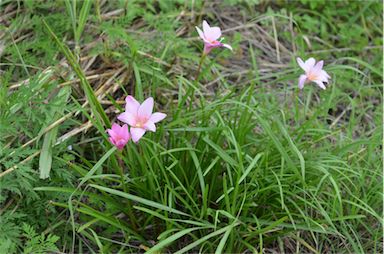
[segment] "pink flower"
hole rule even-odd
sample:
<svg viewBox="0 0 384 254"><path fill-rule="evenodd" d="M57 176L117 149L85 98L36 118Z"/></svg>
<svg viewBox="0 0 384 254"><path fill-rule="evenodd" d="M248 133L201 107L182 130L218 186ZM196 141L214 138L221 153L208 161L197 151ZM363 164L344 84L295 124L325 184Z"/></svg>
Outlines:
<svg viewBox="0 0 384 254"><path fill-rule="evenodd" d="M119 120L126 123L131 126L131 133L133 142L138 142L140 138L144 135L146 131L150 131L155 132L156 128L155 123L156 123L162 120L166 117L166 114L157 112L152 114L154 103L154 101L152 97L147 98L141 105L135 98L131 96L126 96L126 105L125 109L126 111L118 116Z"/></svg>
<svg viewBox="0 0 384 254"><path fill-rule="evenodd" d="M224 44L221 42L223 38L219 40L218 40L221 36L221 29L218 27L210 27L208 23L204 19L203 24L203 32L200 28L196 27L198 33L201 39L203 39L204 43L204 54L208 54L213 48L220 47L225 47L231 50L233 50L231 46L227 44Z"/></svg>
<svg viewBox="0 0 384 254"><path fill-rule="evenodd" d="M109 141L114 145L120 150L124 149L123 148L129 140L130 140L131 136L128 130L128 125L126 124L122 125L124 126L117 125L119 124L114 123L111 129L107 129L107 131L109 135L110 136Z"/></svg>
<svg viewBox="0 0 384 254"><path fill-rule="evenodd" d="M305 74L301 75L299 78L298 86L301 90L303 88L305 83L314 82L322 89L326 89L324 83L328 83L328 79L332 78L327 74L327 72L323 70L322 71L323 65L323 61L316 62L314 58L310 58L304 62L301 58L297 58L297 61L299 65L305 72Z"/></svg>

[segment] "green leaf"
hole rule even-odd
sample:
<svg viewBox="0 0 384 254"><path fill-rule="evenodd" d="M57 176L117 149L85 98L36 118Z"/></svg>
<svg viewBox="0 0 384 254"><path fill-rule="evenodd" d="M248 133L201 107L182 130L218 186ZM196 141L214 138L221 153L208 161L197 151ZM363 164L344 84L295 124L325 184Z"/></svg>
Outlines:
<svg viewBox="0 0 384 254"><path fill-rule="evenodd" d="M59 125L46 133L44 137L44 140L40 155L39 162L39 170L41 179L45 179L49 177L51 169L52 163L52 149L56 142ZM58 106L57 111L54 115L54 123L58 118L62 116L64 109L65 108L61 106L66 104L68 100L71 93L71 87L63 87L59 92L56 98L57 98L55 102Z"/></svg>
<svg viewBox="0 0 384 254"><path fill-rule="evenodd" d="M258 153L260 154L257 154L248 167L240 178L238 182L239 185L243 180L244 180L254 167L263 154L262 153Z"/></svg>
<svg viewBox="0 0 384 254"><path fill-rule="evenodd" d="M72 53L58 38L46 22L43 19L43 23L50 34L60 49L67 59L70 65L73 69L77 75L80 80L80 83L88 101L91 107L91 111L96 119L96 126L101 134L104 134L105 131L103 126L105 125L110 126L110 122L108 117L104 111L104 110L96 97L94 92L75 57ZM104 138L107 139L106 135L103 135Z"/></svg>
<svg viewBox="0 0 384 254"><path fill-rule="evenodd" d="M85 26L89 13L91 6L94 1L88 0L84 0L83 3L80 13L78 24L76 31L76 37L77 43L79 42L80 38L81 35Z"/></svg>
<svg viewBox="0 0 384 254"><path fill-rule="evenodd" d="M136 63L134 61L132 64L134 72L136 84L135 87L135 96L139 99L137 100L144 101L143 88L141 80L140 71Z"/></svg>
<svg viewBox="0 0 384 254"><path fill-rule="evenodd" d="M182 230L179 232L161 241L146 252L148 254L155 253L159 251L161 252L164 247L170 244L178 239L191 232L199 229L203 229L203 227L197 227L195 228L191 228Z"/></svg>
<svg viewBox="0 0 384 254"><path fill-rule="evenodd" d="M111 155L113 153L116 151L116 147L114 145L108 152L103 155L103 156L92 168L82 179L79 185L80 186L90 179L93 175L102 165Z"/></svg>
<svg viewBox="0 0 384 254"><path fill-rule="evenodd" d="M209 239L213 237L224 233L229 230L235 226L239 225L236 223L237 224L233 225L232 224L220 229L209 234L190 244L186 246L180 250L174 253L177 254L181 254L186 252L198 246L203 243Z"/></svg>
<svg viewBox="0 0 384 254"><path fill-rule="evenodd" d="M175 209L150 200L145 199L134 195L130 194L117 190L92 184L88 186L107 192L133 201L143 204L159 209L165 211L177 214L186 216L190 216L190 215Z"/></svg>

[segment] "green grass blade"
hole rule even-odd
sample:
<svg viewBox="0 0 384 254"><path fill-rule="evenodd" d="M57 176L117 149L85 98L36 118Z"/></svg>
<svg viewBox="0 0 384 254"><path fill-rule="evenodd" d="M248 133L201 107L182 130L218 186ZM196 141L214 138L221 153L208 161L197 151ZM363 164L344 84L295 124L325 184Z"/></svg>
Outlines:
<svg viewBox="0 0 384 254"><path fill-rule="evenodd" d="M89 0L84 0L82 4L82 7L80 13L79 19L77 23L76 36L77 43L79 42L80 38L85 26L92 4L95 1Z"/></svg>
<svg viewBox="0 0 384 254"><path fill-rule="evenodd" d="M117 149L114 145L108 152L104 154L102 158L98 161L86 175L86 176L83 177L79 185L80 186L90 179L93 175L102 165L116 150Z"/></svg>
<svg viewBox="0 0 384 254"><path fill-rule="evenodd" d="M198 227L194 228L191 228L182 230L179 232L161 241L146 252L148 254L161 252L163 248L180 238L187 234L188 234L193 231L200 229L202 229L202 227Z"/></svg>
<svg viewBox="0 0 384 254"><path fill-rule="evenodd" d="M43 19L43 23L51 36L52 36L54 40L60 49L67 59L70 65L73 69L77 75L80 80L80 83L88 101L91 107L92 112L96 119L96 126L101 133L104 133L104 125L110 126L110 121L101 105L95 95L93 90L85 76L81 68L76 59L67 46L64 45L58 38L46 22Z"/></svg>
<svg viewBox="0 0 384 254"><path fill-rule="evenodd" d="M183 248L175 253L176 254L181 254L186 252L198 246L211 238L215 236L220 235L224 233L230 229L230 228L238 225L239 224L232 225L232 224L225 227L211 233L188 245Z"/></svg>
<svg viewBox="0 0 384 254"><path fill-rule="evenodd" d="M72 25L73 33L75 37L76 35L76 17L76 10L73 8L76 8L76 6L73 6L71 2L71 0L65 0L64 2L66 6L67 12L69 13ZM76 38L75 39L76 41Z"/></svg>
<svg viewBox="0 0 384 254"><path fill-rule="evenodd" d="M144 99L143 88L141 78L140 71L136 63L134 62L133 61L132 65L135 77L136 84L135 87L135 95L138 99L139 101L143 101Z"/></svg>
<svg viewBox="0 0 384 254"><path fill-rule="evenodd" d="M230 234L231 233L234 226L234 224L231 224L231 226L225 233L223 237L220 241L218 246L215 252L215 254L219 254L224 253L223 250L225 246L227 240Z"/></svg>
<svg viewBox="0 0 384 254"><path fill-rule="evenodd" d="M208 138L208 136L206 136L202 139L213 148L222 159L228 163L233 167L237 168L238 167L238 163L230 156L218 145L213 142L213 141Z"/></svg>
<svg viewBox="0 0 384 254"><path fill-rule="evenodd" d="M40 179L45 179L49 177L51 169L52 163L52 148L56 141L58 129L58 126L45 134L44 137L43 145L41 151L39 159L39 165Z"/></svg>
<svg viewBox="0 0 384 254"><path fill-rule="evenodd" d="M238 182L239 185L248 175L255 166L256 164L259 160L263 154L261 153L260 153L256 155L252 161L243 174L240 178Z"/></svg>
<svg viewBox="0 0 384 254"><path fill-rule="evenodd" d="M149 206L165 211L181 215L188 216L190 215L175 209L161 204L150 200L146 199L130 194L117 190L105 187L92 184L89 185L89 186L106 192L112 194L131 200Z"/></svg>
<svg viewBox="0 0 384 254"><path fill-rule="evenodd" d="M45 179L49 177L51 169L52 163L52 149L56 142L57 135L59 127L55 127L44 135L44 139L43 144L40 155L39 161L39 165L40 179ZM70 96L71 92L71 87L63 87L59 92L56 98L55 104L57 104L58 108L54 115L54 120L57 120L63 114L64 108L61 106L66 104Z"/></svg>

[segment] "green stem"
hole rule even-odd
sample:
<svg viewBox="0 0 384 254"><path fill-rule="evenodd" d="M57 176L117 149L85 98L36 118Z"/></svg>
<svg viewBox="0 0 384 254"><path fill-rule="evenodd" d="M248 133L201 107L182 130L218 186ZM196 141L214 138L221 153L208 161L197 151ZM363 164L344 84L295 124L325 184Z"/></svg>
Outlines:
<svg viewBox="0 0 384 254"><path fill-rule="evenodd" d="M207 56L207 54L203 53L200 59L197 72L195 78L195 83L197 83L200 76L201 68L206 56Z"/></svg>
<svg viewBox="0 0 384 254"><path fill-rule="evenodd" d="M193 83L195 87L197 86L200 76L201 68L203 63L206 56L206 55L207 54L203 53L200 59L199 64L195 78ZM190 94L191 101L189 106L189 110L192 110L192 103L194 96L195 91L193 87L191 87L191 96ZM189 91L188 92L189 94Z"/></svg>
<svg viewBox="0 0 384 254"><path fill-rule="evenodd" d="M294 104L294 119L297 124L299 121L300 116L298 106L299 102L298 99L299 101L298 93L296 96L296 89L293 89L292 92L292 100Z"/></svg>
<svg viewBox="0 0 384 254"><path fill-rule="evenodd" d="M123 160L121 159L122 155L122 151L119 151L117 158L118 162L118 167L121 178L121 182L123 189L123 190L125 193L129 193L129 191L128 187L125 183L124 178L124 174L123 170L124 166ZM136 218L133 213L133 208L132 204L130 200L127 200L128 206L127 212L131 222L132 222L132 227L133 227L136 232L137 230L137 223Z"/></svg>
<svg viewBox="0 0 384 254"><path fill-rule="evenodd" d="M123 170L124 166L123 162L121 158L122 154L122 151L119 151L118 154L117 158L118 162L118 168L121 179L121 184L123 188L124 192L126 192L127 194L128 190L124 180L124 174Z"/></svg>

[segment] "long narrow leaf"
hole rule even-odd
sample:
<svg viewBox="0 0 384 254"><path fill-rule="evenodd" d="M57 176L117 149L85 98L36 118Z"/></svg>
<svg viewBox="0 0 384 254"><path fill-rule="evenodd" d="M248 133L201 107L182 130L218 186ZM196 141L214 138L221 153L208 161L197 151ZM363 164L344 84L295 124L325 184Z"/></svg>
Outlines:
<svg viewBox="0 0 384 254"><path fill-rule="evenodd" d="M76 39L79 40L85 26L93 1L89 0L84 0L83 3L80 13L79 19L77 23L78 23L78 25L76 29ZM78 41L77 42L78 44Z"/></svg>
<svg viewBox="0 0 384 254"><path fill-rule="evenodd" d="M189 215L185 213L175 209L150 200L146 199L130 194L117 190L92 184L88 186L98 189L127 199L146 205L159 209L173 213L186 216L190 216Z"/></svg>
<svg viewBox="0 0 384 254"><path fill-rule="evenodd" d="M160 251L166 246L170 244L178 239L191 232L199 229L203 229L201 227L197 227L195 228L191 228L182 230L179 232L161 241L146 252L147 254L156 253L159 251Z"/></svg>
<svg viewBox="0 0 384 254"><path fill-rule="evenodd" d="M180 254L184 253L197 246L198 246L206 241L211 238L218 235L222 234L228 230L232 227L234 227L232 224L225 227L211 233L190 244L186 246L180 250L174 253L176 254ZM237 225L236 223L235 227Z"/></svg>
<svg viewBox="0 0 384 254"><path fill-rule="evenodd" d="M39 164L40 179L45 179L49 177L51 169L52 163L52 149L56 142L57 135L59 127L56 127L46 133L44 137L44 140L40 155ZM57 111L54 115L54 121L58 119L62 115L64 110L61 106L66 104L71 93L71 87L64 87L60 89L55 102L58 106L56 111Z"/></svg>
<svg viewBox="0 0 384 254"><path fill-rule="evenodd" d="M77 75L80 80L80 83L88 101L91 107L92 112L96 120L97 125L96 126L100 132L100 133L104 133L104 125L110 126L110 122L107 116L98 100L95 95L93 90L85 76L82 70L75 57L72 53L58 38L46 22L43 19L43 23L54 40L67 59L69 63Z"/></svg>

